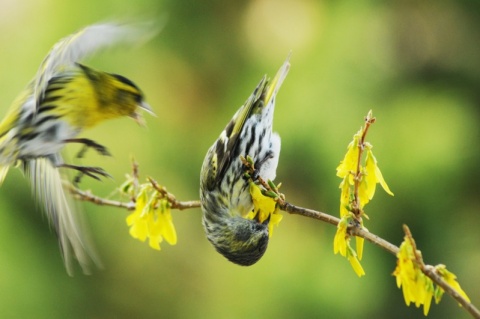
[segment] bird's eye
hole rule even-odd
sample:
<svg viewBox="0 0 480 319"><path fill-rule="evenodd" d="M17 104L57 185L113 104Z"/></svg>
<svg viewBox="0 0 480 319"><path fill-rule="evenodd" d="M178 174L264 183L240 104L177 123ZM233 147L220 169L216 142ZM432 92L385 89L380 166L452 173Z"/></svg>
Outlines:
<svg viewBox="0 0 480 319"><path fill-rule="evenodd" d="M141 104L143 100L143 97L141 95L137 94L132 94L134 95L134 99L136 103L137 104Z"/></svg>

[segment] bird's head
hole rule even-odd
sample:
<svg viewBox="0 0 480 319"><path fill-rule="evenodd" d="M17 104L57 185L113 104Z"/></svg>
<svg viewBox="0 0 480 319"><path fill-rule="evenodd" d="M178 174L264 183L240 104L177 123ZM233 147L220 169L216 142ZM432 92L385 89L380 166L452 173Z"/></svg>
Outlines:
<svg viewBox="0 0 480 319"><path fill-rule="evenodd" d="M208 219L204 218L204 226L209 240L218 252L232 262L244 266L249 266L255 264L264 254L267 248L269 239L268 226L268 221L261 223L254 220L247 219L240 217L231 217L222 222L209 223Z"/></svg>
<svg viewBox="0 0 480 319"><path fill-rule="evenodd" d="M92 86L95 99L96 97L98 107L95 118L92 124L96 124L98 121L117 117L128 116L134 119L138 124L144 124L143 118L140 113L140 110L144 110L154 115L152 109L145 101L145 97L141 89L131 80L121 75L102 72L93 69L81 64L77 64Z"/></svg>
<svg viewBox="0 0 480 319"><path fill-rule="evenodd" d="M142 116L139 110L144 110L153 115L154 115L153 111L149 104L145 101L143 92L141 90L137 85L127 78L123 76L115 74L110 74L113 78L113 84L115 88L112 103L116 105L119 109L123 116L128 116L134 119L139 125L144 125L144 121Z"/></svg>

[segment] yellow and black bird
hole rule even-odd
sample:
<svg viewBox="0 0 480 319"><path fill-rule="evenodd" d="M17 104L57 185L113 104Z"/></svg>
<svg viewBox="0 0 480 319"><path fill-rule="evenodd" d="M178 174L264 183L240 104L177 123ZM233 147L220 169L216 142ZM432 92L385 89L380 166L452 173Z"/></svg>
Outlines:
<svg viewBox="0 0 480 319"><path fill-rule="evenodd" d="M290 66L288 57L271 82L264 76L247 100L239 109L206 154L201 170L200 185L200 194L204 228L208 239L218 252L234 263L245 266L253 265L262 257L267 248L269 239L268 220L262 223L254 219L245 218L254 207L251 195L249 191L249 181L244 177L245 169L240 157L252 157L258 175L268 180L274 180L279 159L281 144L280 136L272 131L273 119L276 97L281 86L288 73Z"/></svg>
<svg viewBox="0 0 480 319"><path fill-rule="evenodd" d="M68 274L72 273L71 257L75 257L86 273L91 259L96 259L83 235L76 215L62 184L61 167L74 169L97 179L108 174L100 168L77 166L65 163L62 158L61 151L67 143L80 143L93 148L103 154L108 154L106 148L92 140L76 137L85 129L90 128L106 120L126 116L141 122L140 110L152 111L150 107L144 100L144 93L132 81L120 75L108 73L96 70L79 63L85 57L112 45L122 43L134 45L145 40L155 33L151 24L136 24L104 23L89 26L61 40L55 44L42 63L35 77L13 103L5 117L0 123L0 184L2 183L10 167L17 164L21 164L25 173L30 180L34 196L42 206L51 223L55 226Z"/></svg>

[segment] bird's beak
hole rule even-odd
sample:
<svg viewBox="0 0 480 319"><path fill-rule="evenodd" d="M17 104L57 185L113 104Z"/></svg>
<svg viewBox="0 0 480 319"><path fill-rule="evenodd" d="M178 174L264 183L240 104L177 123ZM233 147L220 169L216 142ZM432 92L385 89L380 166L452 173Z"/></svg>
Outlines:
<svg viewBox="0 0 480 319"><path fill-rule="evenodd" d="M141 109L142 109L146 111L152 115L155 116L157 115L153 112L153 110L149 104L143 101L138 105Z"/></svg>
<svg viewBox="0 0 480 319"><path fill-rule="evenodd" d="M145 121L143 117L138 111L138 109L136 110L129 116L133 119L141 126L146 126ZM142 103L138 104L138 108L142 109L146 111L151 114L151 115L156 116L151 107L148 103L144 102L140 102Z"/></svg>

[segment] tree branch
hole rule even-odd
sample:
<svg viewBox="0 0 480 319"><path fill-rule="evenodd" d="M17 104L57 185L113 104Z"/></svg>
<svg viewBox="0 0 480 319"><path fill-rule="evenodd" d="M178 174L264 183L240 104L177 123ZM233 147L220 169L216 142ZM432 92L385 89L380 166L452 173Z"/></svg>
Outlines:
<svg viewBox="0 0 480 319"><path fill-rule="evenodd" d="M396 256L399 250L399 248L387 241L363 228L356 225L349 225L348 231L351 236L358 236L364 238L368 241L382 248L388 252ZM280 206L282 210L291 214L295 214L300 215L311 218L317 219L333 225L337 226L340 220L340 219L331 215L317 211L296 206L286 202Z"/></svg>
<svg viewBox="0 0 480 319"><path fill-rule="evenodd" d="M475 318L480 319L480 311L472 303L467 300L462 296L449 284L438 274L436 269L434 266L422 264L421 269L423 273L439 286L448 294L454 299Z"/></svg>
<svg viewBox="0 0 480 319"><path fill-rule="evenodd" d="M449 284L438 274L434 266L425 265L422 260L421 267L422 272L458 302L475 318L480 319L480 311L471 303L464 298ZM127 202L115 201L99 197L94 195L89 191L83 191L68 183L68 190L73 194L76 199L91 202L97 205L116 207L131 210L135 210L135 202L131 201ZM337 226L340 219L331 215L318 211L293 205L281 199L278 202L280 209L290 214L298 215L319 220L332 225ZM356 224L351 224L348 229L349 235L361 237L390 253L396 256L399 251L399 247L370 232L363 227ZM153 178L149 177L148 180L157 191L169 201L173 209L184 210L194 208L198 208L202 205L199 200L185 201L178 201L173 194L169 193L165 187L159 185Z"/></svg>
<svg viewBox="0 0 480 319"><path fill-rule="evenodd" d="M90 191L85 191L81 190L70 184L69 183L66 187L74 197L79 200L91 202L97 205L104 206L109 206L127 209L128 210L134 210L136 205L134 201L126 202L116 201L102 198L92 194Z"/></svg>
<svg viewBox="0 0 480 319"><path fill-rule="evenodd" d="M164 186L160 186L153 178L149 177L148 176L147 180L151 183L155 190L157 190L170 204L172 209L184 210L185 209L197 208L201 207L201 204L199 200L187 201L178 201L173 194L168 192L166 188Z"/></svg>

